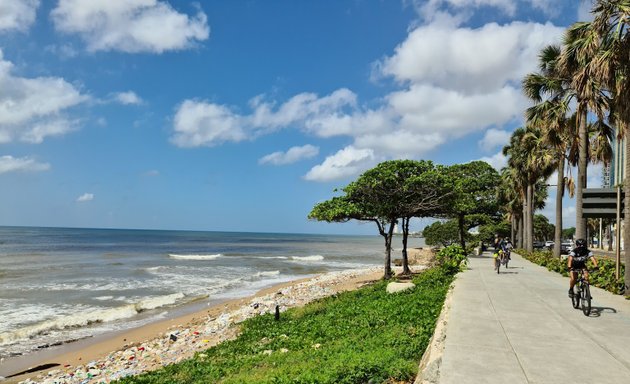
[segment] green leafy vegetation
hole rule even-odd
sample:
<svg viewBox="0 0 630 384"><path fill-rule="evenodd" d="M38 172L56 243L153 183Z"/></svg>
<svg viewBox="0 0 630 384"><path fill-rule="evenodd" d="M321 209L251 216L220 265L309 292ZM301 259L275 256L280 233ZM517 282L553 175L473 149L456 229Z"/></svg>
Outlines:
<svg viewBox="0 0 630 384"><path fill-rule="evenodd" d="M225 342L202 353L190 360L139 376L122 379L121 383L365 383L411 382L417 374L418 363L431 338L448 289L453 279L453 264L465 256L452 248L443 255L444 267L434 267L414 277L415 289L388 295L385 290L387 282L381 281L354 291L347 292L314 302L303 307L287 310L277 322L272 314L255 317L243 322L241 335L235 340Z"/></svg>
<svg viewBox="0 0 630 384"><path fill-rule="evenodd" d="M611 292L615 294L622 294L624 287L624 278L625 267L622 263L619 279L615 278L615 262L609 259L598 258L598 268L590 271L590 284ZM551 252L547 251L541 251L527 252L519 249L518 253L528 260L545 267L550 270L561 274L568 277L567 261L553 256Z"/></svg>
<svg viewBox="0 0 630 384"><path fill-rule="evenodd" d="M456 274L456 273L464 270L467 264L467 252L459 245L454 244L440 250L436 256L436 261L447 273L452 274Z"/></svg>

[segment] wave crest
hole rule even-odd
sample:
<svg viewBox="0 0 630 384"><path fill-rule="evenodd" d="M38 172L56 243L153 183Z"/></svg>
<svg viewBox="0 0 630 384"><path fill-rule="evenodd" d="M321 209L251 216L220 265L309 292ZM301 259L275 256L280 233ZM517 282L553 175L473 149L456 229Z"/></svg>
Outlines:
<svg viewBox="0 0 630 384"><path fill-rule="evenodd" d="M208 255L194 254L187 255L177 254L169 254L169 257L173 259L182 260L214 260L218 258L223 257L223 254L212 254Z"/></svg>
<svg viewBox="0 0 630 384"><path fill-rule="evenodd" d="M87 326L91 324L102 323L131 318L141 312L181 303L200 299L202 297L187 297L182 293L176 293L167 295L151 297L143 299L137 302L116 307L72 314L42 321L38 323L29 325L9 332L0 333L0 345L6 345L13 344L22 340L26 340L38 335L60 330Z"/></svg>
<svg viewBox="0 0 630 384"><path fill-rule="evenodd" d="M313 255L309 256L295 256L291 257L292 260L297 261L302 261L309 262L316 261L320 261L324 260L324 256L320 255Z"/></svg>

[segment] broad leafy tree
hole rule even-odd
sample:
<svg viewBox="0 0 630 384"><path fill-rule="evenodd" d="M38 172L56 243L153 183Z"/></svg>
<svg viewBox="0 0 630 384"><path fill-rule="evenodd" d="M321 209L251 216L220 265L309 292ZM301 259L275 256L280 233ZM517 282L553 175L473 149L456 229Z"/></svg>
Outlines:
<svg viewBox="0 0 630 384"><path fill-rule="evenodd" d="M452 193L448 198L448 203L445 207L444 216L457 220L460 244L465 249L466 244L465 240L468 229L479 225L489 216L498 216L499 210L496 194L496 189L499 184L500 177L497 171L484 161L474 161L466 164L456 164L448 167L445 172L448 177L448 183Z"/></svg>
<svg viewBox="0 0 630 384"><path fill-rule="evenodd" d="M427 226L423 230L423 236L427 245L435 246L438 245L445 247L458 242L459 240L459 232L457 220L448 220L446 221L437 221Z"/></svg>
<svg viewBox="0 0 630 384"><path fill-rule="evenodd" d="M344 196L337 197L316 205L308 216L312 219L341 222L351 220L371 221L376 223L380 234L385 240L385 258L384 279L392 276L391 257L393 230L399 219L403 218L403 273L410 273L406 250L406 245L409 228L409 221L411 217L432 215L441 211L442 202L449 194L445 181L445 175L435 169L434 165L428 161L399 160L385 161L365 172L356 180L343 188Z"/></svg>

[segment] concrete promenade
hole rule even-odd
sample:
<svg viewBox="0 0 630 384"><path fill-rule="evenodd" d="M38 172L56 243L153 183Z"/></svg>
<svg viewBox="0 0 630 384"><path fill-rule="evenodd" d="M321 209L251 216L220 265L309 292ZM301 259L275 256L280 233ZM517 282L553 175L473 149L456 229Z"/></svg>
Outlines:
<svg viewBox="0 0 630 384"><path fill-rule="evenodd" d="M568 279L513 254L509 269L502 268L499 275L493 270L490 252L481 256L469 258L469 270L460 274L455 282L439 377L439 384L460 384L464 383L497 384L543 383L556 384L570 383L625 384L630 383L630 301L601 289L591 287L593 313L587 318L580 309L573 309L567 293Z"/></svg>

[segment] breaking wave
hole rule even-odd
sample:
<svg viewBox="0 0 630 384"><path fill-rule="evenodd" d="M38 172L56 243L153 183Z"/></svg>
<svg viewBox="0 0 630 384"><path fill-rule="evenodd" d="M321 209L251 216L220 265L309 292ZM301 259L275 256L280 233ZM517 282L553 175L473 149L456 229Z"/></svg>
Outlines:
<svg viewBox="0 0 630 384"><path fill-rule="evenodd" d="M130 318L144 311L150 310L196 300L203 298L201 297L187 297L182 293L177 293L173 294L146 298L134 303L126 304L118 307L105 309L100 309L87 312L82 312L58 317L22 327L12 331L0 333L0 345L6 345L13 344L22 340L27 340L38 335L46 334L52 331L56 331L87 326L93 324L110 322Z"/></svg>
<svg viewBox="0 0 630 384"><path fill-rule="evenodd" d="M173 254L169 254L169 257L173 259L182 260L214 260L218 258L223 257L223 254L200 255L189 255Z"/></svg>

